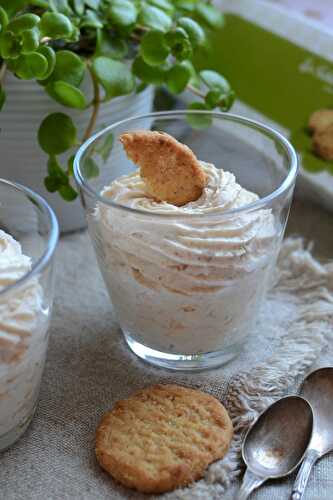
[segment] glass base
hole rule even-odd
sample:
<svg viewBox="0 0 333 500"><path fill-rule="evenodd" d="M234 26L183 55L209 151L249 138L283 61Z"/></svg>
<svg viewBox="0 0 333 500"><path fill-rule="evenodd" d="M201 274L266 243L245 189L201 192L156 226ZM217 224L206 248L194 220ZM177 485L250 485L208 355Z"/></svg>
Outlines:
<svg viewBox="0 0 333 500"><path fill-rule="evenodd" d="M25 432L29 426L33 418L36 409L35 407L31 414L22 422L14 428L9 431L5 434L0 436L0 452L4 451L15 443Z"/></svg>
<svg viewBox="0 0 333 500"><path fill-rule="evenodd" d="M185 371L200 371L219 367L227 363L239 355L243 347L243 344L236 344L224 350L220 351L204 353L193 355L174 354L166 353L152 349L138 342L127 332L123 332L125 340L131 351L135 353L138 357L147 362L158 367L172 370Z"/></svg>

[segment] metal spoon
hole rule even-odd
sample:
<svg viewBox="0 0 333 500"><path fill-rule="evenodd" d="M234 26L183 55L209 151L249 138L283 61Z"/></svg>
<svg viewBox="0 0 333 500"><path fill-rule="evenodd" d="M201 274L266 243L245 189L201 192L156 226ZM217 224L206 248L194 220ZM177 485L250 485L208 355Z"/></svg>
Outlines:
<svg viewBox="0 0 333 500"><path fill-rule="evenodd" d="M329 367L319 369L311 373L304 381L301 390L301 395L308 400L312 407L314 416L313 432L309 447L294 484L293 491L291 496L292 500L301 500L303 496L313 465L322 456L333 450L333 367Z"/></svg>
<svg viewBox="0 0 333 500"><path fill-rule="evenodd" d="M291 473L299 464L303 458L311 438L313 421L312 409L308 402L299 396L288 396L281 399L269 407L256 421L247 433L242 448L242 455L247 468L237 500L244 500L257 488L269 478L281 478Z"/></svg>

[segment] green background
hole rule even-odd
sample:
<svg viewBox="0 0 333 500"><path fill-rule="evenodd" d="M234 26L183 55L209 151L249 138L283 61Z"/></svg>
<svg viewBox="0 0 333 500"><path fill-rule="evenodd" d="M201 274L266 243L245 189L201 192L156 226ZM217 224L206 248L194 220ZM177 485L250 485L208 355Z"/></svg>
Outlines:
<svg viewBox="0 0 333 500"><path fill-rule="evenodd" d="M239 99L291 131L291 139L303 157L303 166L309 170L316 171L327 169L333 173L332 163L320 159L314 156L311 151L311 139L307 129L308 117L317 109L333 107L333 85L324 82L314 75L307 73L302 73L298 67L310 58L316 68L322 67L326 71L331 71L333 76L333 64L325 58L320 57L301 47L239 16L232 14L225 14L225 26L221 31L211 35L209 42L209 46L197 54L195 62L199 69L204 68L216 69L229 79Z"/></svg>

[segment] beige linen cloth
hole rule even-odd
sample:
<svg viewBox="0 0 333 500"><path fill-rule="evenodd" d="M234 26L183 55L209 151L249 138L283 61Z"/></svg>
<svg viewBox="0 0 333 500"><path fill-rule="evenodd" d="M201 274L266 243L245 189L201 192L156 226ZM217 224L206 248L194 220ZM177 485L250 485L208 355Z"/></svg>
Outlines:
<svg viewBox="0 0 333 500"><path fill-rule="evenodd" d="M234 499L242 469L239 452L241 436L251 422L270 402L286 393L295 391L303 376L316 365L333 364L333 264L320 265L298 239L286 240L280 256L275 285L266 301L252 337L243 353L233 362L218 370L188 375L174 373L152 368L140 361L125 347L120 331L114 322L109 300L99 273L87 232L62 238L58 258L57 290L47 363L41 389L40 404L31 427L19 442L0 456L0 500L49 500L148 499L152 497L127 490L115 484L111 478L98 467L94 455L94 431L101 416L117 400L144 386L158 382L174 381L203 389L218 397L226 404L234 422L235 436L230 451L225 459L212 465L203 479L190 488L160 496L162 500ZM306 500L331 500L333 496L333 457L326 457L317 465L311 479ZM289 497L292 478L281 482L271 482L254 494L253 499L281 500Z"/></svg>

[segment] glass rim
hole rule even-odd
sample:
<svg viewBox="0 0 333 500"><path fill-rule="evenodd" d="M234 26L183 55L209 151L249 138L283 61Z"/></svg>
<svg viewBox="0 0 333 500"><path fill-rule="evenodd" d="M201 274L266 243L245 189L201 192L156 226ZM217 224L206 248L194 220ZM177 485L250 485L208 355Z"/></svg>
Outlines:
<svg viewBox="0 0 333 500"><path fill-rule="evenodd" d="M31 199L30 201L38 206L50 221L50 233L48 237L46 248L37 261L33 264L31 269L20 278L0 291L0 297L8 293L17 288L19 288L26 282L38 274L47 266L55 252L59 238L59 225L54 211L44 199L44 198L29 188L18 183L1 178L0 179L0 185L5 185L16 190Z"/></svg>
<svg viewBox="0 0 333 500"><path fill-rule="evenodd" d="M148 217L172 218L187 217L227 218L234 215L251 212L264 208L273 201L281 197L295 182L299 167L299 163L297 154L290 141L279 132L271 127L255 120L231 113L200 110L184 110L153 112L130 117L111 124L101 130L93 135L83 143L75 154L74 163L74 177L79 189L81 189L101 203L108 206L118 209ZM142 119L156 118L160 119L188 115L209 115L214 118L237 123L255 129L278 142L282 145L284 151L289 161L290 167L288 173L280 185L273 191L267 195L253 202L234 209L227 210L222 213L205 213L201 212L193 213L153 213L143 209L134 208L123 205L106 198L92 188L86 181L81 172L80 166L81 160L90 145L103 135L121 125Z"/></svg>

